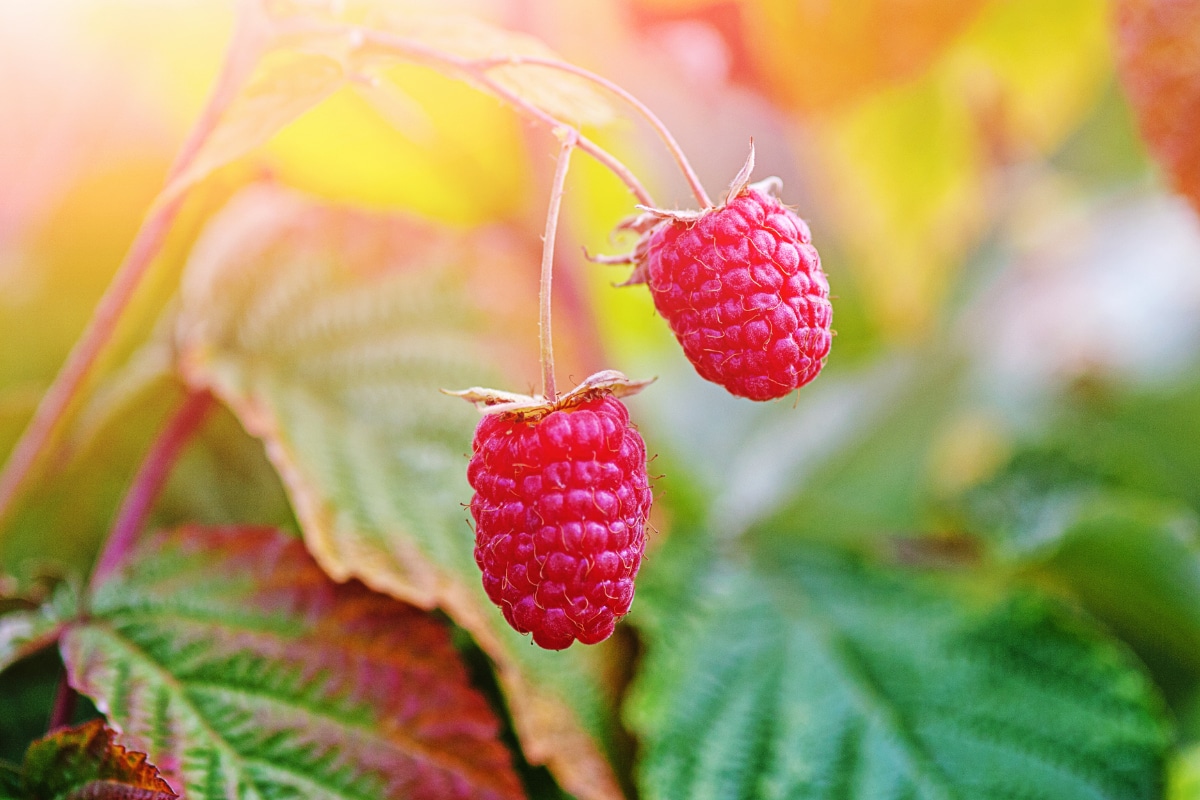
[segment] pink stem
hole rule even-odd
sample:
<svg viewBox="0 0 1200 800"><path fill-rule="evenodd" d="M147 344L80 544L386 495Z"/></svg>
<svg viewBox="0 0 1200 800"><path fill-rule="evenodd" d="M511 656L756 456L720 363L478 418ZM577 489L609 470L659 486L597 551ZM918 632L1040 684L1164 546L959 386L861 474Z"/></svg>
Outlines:
<svg viewBox="0 0 1200 800"><path fill-rule="evenodd" d="M69 726L75 713L78 696L74 689L69 684L66 670L64 669L58 685L52 710L46 732L51 733L61 728Z"/></svg>
<svg viewBox="0 0 1200 800"><path fill-rule="evenodd" d="M543 395L547 401L552 403L557 400L551 325L552 287L552 275L557 227L571 152L578 144L579 132L572 128L560 128L555 132L561 135L562 141L552 185L543 243L539 297L540 312L539 327L539 339L543 381Z"/></svg>
<svg viewBox="0 0 1200 800"><path fill-rule="evenodd" d="M92 592L110 576L135 543L149 513L179 456L216 402L208 390L189 394L159 434L143 461L119 509L117 516L90 580L89 588Z"/></svg>
<svg viewBox="0 0 1200 800"><path fill-rule="evenodd" d="M485 71L504 66L520 66L524 65L539 66L565 72L579 76L605 89L621 98L643 116L661 139L681 170L694 196L703 209L711 207L712 203L682 149L665 124L650 108L620 85L591 71L573 64L555 59L531 56L508 56L473 61L474 66Z"/></svg>
<svg viewBox="0 0 1200 800"><path fill-rule="evenodd" d="M61 426L71 406L114 334L122 315L160 250L183 203L184 193L176 192L170 200L153 206L124 259L98 304L86 328L73 347L0 472L0 529L11 510L33 468ZM243 36L235 36L217 82L200 117L168 173L168 185L190 165L240 87L247 63L243 53Z"/></svg>

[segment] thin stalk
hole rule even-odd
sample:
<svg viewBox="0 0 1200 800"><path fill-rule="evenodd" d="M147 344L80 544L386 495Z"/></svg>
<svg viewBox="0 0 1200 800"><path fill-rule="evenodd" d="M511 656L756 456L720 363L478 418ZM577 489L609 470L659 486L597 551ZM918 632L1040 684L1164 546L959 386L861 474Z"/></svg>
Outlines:
<svg viewBox="0 0 1200 800"><path fill-rule="evenodd" d="M57 688L54 703L47 727L47 732L51 733L58 729L69 726L74 716L77 705L78 696L74 689L69 685L67 674L64 668Z"/></svg>
<svg viewBox="0 0 1200 800"><path fill-rule="evenodd" d="M162 247L184 200L184 193L176 191L166 202L157 202L151 209L124 259L95 309L85 329L39 403L32 418L0 471L0 530L34 467L62 424L70 407L113 337L123 314ZM188 168L217 124L239 88L246 68L246 59L238 53L243 39L236 35L215 86L200 117L169 171L166 183L168 187Z"/></svg>
<svg viewBox="0 0 1200 800"><path fill-rule="evenodd" d="M562 141L552 185L544 235L539 292L539 340L542 371L543 395L546 401L553 403L557 400L555 380L551 322L552 290L552 276L556 234L568 167L572 150L577 146L579 135L574 128L561 128L556 131Z"/></svg>
<svg viewBox="0 0 1200 800"><path fill-rule="evenodd" d="M584 135L574 126L557 118L506 88L488 74L488 68L479 66L476 60L458 57L411 39L381 31L360 29L363 42L395 54L400 54L412 60L451 69L466 76L483 88L504 100L522 113L542 123L552 130L573 130L577 140L575 147L591 156L623 182L642 205L655 206L652 197L630 169L614 156Z"/></svg>
<svg viewBox="0 0 1200 800"><path fill-rule="evenodd" d="M478 69L489 70L504 66L538 66L570 73L589 81L619 97L632 107L645 119L660 138L678 165L694 196L702 208L712 207L711 201L685 154L668 128L652 110L630 92L614 82L596 73L568 62L549 58L530 56L510 56L476 60L472 62Z"/></svg>
<svg viewBox="0 0 1200 800"><path fill-rule="evenodd" d="M89 582L89 593L104 582L112 573L135 543L146 519L178 458L215 403L213 396L207 391L190 393L161 431L145 457L118 511L116 518Z"/></svg>

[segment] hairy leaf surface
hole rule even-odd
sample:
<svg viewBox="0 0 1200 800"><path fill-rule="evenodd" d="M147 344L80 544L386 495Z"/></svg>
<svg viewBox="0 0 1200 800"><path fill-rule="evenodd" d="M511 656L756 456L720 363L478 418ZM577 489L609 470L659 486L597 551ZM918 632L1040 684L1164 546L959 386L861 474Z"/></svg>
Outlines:
<svg viewBox="0 0 1200 800"><path fill-rule="evenodd" d="M1157 798L1166 731L1153 690L1127 656L1085 624L1031 597L994 601L911 576L882 572L842 556L813 550L786 555L750 572L729 574L707 587L711 593L699 613L678 615L674 635L650 651L646 671L628 709L631 720L647 742L640 780L646 798L986 798Z"/></svg>
<svg viewBox="0 0 1200 800"><path fill-rule="evenodd" d="M249 431L264 440L271 461L282 476L309 547L321 566L338 581L357 576L374 588L423 607L440 606L471 633L497 664L528 759L535 763L550 763L560 781L580 797L609 796L616 791L609 766L582 725L599 734L603 711L582 647L564 655L542 652L511 630L483 593L473 555L474 540L462 505L471 492L465 481L466 453L478 416L467 404L439 393L439 389L486 384L504 351L473 314L479 291L503 310L503 290L480 289L479 276L463 267L478 260L487 279L507 278L503 244L427 224L313 204L293 194L262 188L245 194L216 220L197 249L185 278L179 331L184 370L192 384L210 388L232 408Z"/></svg>
<svg viewBox="0 0 1200 800"><path fill-rule="evenodd" d="M25 797L61 800L173 800L178 796L153 764L147 762L145 754L128 750L114 741L114 732L99 719L75 728L59 730L33 743L26 752L23 768L23 787Z"/></svg>
<svg viewBox="0 0 1200 800"><path fill-rule="evenodd" d="M473 689L443 626L422 612L355 583L335 584L320 570L298 540L272 529L188 527L162 534L144 543L94 595L89 620L72 625L63 637L63 653L72 686L93 699L131 747L145 751L172 784L192 800L274 797L368 799L399 797L519 797L522 793L507 750L498 742L498 725L484 698Z"/></svg>

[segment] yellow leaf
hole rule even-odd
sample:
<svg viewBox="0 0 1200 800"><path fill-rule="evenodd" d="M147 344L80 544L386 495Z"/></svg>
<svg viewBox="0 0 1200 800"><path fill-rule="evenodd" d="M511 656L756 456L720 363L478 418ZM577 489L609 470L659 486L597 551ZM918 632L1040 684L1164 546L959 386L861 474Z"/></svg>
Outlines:
<svg viewBox="0 0 1200 800"><path fill-rule="evenodd" d="M1039 0L1008 0L991 4L950 52L943 69L961 88L961 99L982 113L981 133L1015 155L1052 152L1092 109L1112 71L1106 24L1107 4L1099 0L1063 0L1049 4Z"/></svg>
<svg viewBox="0 0 1200 800"><path fill-rule="evenodd" d="M428 14L407 13L386 15L384 25L387 30L444 53L471 60L528 56L553 59L559 58L548 46L532 36L495 27L475 17L456 14ZM488 75L506 89L563 121L578 125L602 125L613 121L614 112L608 100L586 81L574 75L535 65L501 66L489 71Z"/></svg>
<svg viewBox="0 0 1200 800"><path fill-rule="evenodd" d="M329 55L279 48L268 51L257 65L247 82L224 111L215 127L187 166L172 182L164 194L168 198L186 189L192 184L270 140L279 130L337 90L345 80L343 65Z"/></svg>
<svg viewBox="0 0 1200 800"><path fill-rule="evenodd" d="M742 4L747 52L756 65L760 79L773 95L797 110L806 112L827 110L848 104L874 89L917 74L932 63L977 14L985 0L797 0L756 0Z"/></svg>
<svg viewBox="0 0 1200 800"><path fill-rule="evenodd" d="M972 116L948 86L931 76L917 83L879 93L846 112L823 122L812 155L827 187L821 194L831 201L852 268L876 322L891 337L910 338L928 331L956 268L981 229L984 210L982 165Z"/></svg>
<svg viewBox="0 0 1200 800"><path fill-rule="evenodd" d="M278 135L266 149L281 181L333 200L377 207L403 207L436 219L463 224L473 224L517 216L524 210L527 168L518 123L514 115L491 98L462 83L416 65L399 65L380 75L374 85L347 86Z"/></svg>

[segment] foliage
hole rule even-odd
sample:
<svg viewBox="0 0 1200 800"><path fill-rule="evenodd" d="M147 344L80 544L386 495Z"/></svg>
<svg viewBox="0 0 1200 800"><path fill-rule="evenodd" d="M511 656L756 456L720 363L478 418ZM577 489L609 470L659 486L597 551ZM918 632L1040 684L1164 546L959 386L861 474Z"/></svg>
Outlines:
<svg viewBox="0 0 1200 800"><path fill-rule="evenodd" d="M170 14L118 0L0 11L0 274L0 516L0 758L0 798L515 797L854 797L1200 798L1200 736L1200 226L1168 185L1197 206L1196 13L1181 0L1036 2L627 0L617 3L245 0L232 18L218 3L184 3ZM440 391L494 385L513 397L551 374L548 275L553 264L557 369L567 385L606 368L657 381L628 404L653 457L655 505L633 611L606 643L548 653L512 631L481 588L468 516L467 454L477 414ZM792 401L752 404L696 379L642 289L578 255L629 251L621 223L642 208L703 205L735 171L753 134L761 173L784 175L784 197L808 222L832 288L836 337L826 369Z"/></svg>

